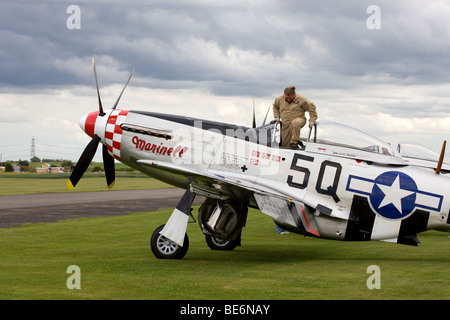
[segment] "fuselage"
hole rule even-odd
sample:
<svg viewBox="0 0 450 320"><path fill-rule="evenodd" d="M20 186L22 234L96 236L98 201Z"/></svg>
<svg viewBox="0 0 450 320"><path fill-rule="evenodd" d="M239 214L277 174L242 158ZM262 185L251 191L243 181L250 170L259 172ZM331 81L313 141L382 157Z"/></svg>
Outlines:
<svg viewBox="0 0 450 320"><path fill-rule="evenodd" d="M250 128L188 117L138 111L115 110L106 112L106 116L98 118L98 112L89 113L80 120L80 126L91 137L97 135L114 158L138 170L175 186L187 189L191 187L217 194L223 194L232 197L247 197L249 202L283 226L294 232L330 239L347 240L387 240L400 243L417 245L415 234L428 230L450 231L450 199L448 195L450 180L446 175L435 174L432 170L411 166L400 157L371 150L357 150L344 146L330 146L319 141L307 141L306 148L297 150L281 148L274 138L272 126ZM297 211L282 209L286 201L297 206Z"/></svg>

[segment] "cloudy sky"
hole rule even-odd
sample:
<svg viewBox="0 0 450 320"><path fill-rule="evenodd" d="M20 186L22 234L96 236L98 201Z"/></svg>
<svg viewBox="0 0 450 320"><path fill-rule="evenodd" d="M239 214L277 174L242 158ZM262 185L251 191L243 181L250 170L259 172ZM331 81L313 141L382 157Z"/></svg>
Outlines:
<svg viewBox="0 0 450 320"><path fill-rule="evenodd" d="M103 105L112 107L133 68L135 72L118 108L181 114L251 126L252 98L256 100L257 121L260 125L268 108L286 86L296 85L297 91L316 103L320 119L342 122L366 131L395 145L400 141L407 140L427 144L439 152L443 141L450 138L450 3L445 0L420 1L416 0L356 0L344 1L320 0L230 0L116 1L7 0L0 3L0 153L3 160L30 159L31 141L34 136L37 156L41 158L62 158L76 161L90 139L79 128L78 121L81 116L98 108L91 59L95 57ZM101 152L94 158L101 162Z"/></svg>

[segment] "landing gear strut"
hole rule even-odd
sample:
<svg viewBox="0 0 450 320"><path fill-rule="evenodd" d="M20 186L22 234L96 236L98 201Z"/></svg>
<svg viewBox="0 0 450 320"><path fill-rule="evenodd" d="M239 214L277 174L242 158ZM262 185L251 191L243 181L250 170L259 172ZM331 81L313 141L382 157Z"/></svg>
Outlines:
<svg viewBox="0 0 450 320"><path fill-rule="evenodd" d="M214 250L233 250L236 246L240 245L241 231L246 221L248 209L246 201L238 200L222 200L211 198L207 198L200 207L198 213L198 221L202 231L205 235L206 241L209 247ZM188 189L180 200L177 206L166 224L159 227L153 232L150 242L151 250L156 257L162 259L181 259L186 255L189 245L189 241L186 230L192 204L196 194Z"/></svg>

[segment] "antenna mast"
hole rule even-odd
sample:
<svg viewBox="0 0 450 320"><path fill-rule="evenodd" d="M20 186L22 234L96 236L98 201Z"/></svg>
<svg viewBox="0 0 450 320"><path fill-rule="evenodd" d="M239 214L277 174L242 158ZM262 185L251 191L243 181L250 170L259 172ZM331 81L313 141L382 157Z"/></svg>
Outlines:
<svg viewBox="0 0 450 320"><path fill-rule="evenodd" d="M30 161L32 161L35 156L35 139L33 136L31 144L31 150Z"/></svg>

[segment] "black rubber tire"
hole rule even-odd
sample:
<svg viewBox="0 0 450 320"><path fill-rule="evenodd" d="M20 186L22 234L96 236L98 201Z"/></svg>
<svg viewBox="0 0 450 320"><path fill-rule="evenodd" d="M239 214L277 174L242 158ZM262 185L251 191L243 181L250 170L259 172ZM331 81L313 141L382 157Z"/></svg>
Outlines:
<svg viewBox="0 0 450 320"><path fill-rule="evenodd" d="M213 250L231 251L235 249L238 244L238 241L229 240L225 240L209 235L205 235L205 238L207 243L209 247Z"/></svg>
<svg viewBox="0 0 450 320"><path fill-rule="evenodd" d="M155 256L160 259L182 259L186 254L188 250L189 244L189 240L187 234L185 234L184 242L182 247L181 247L172 241L160 234L161 230L163 229L165 225L162 225L156 229L151 236L150 245L152 251Z"/></svg>

